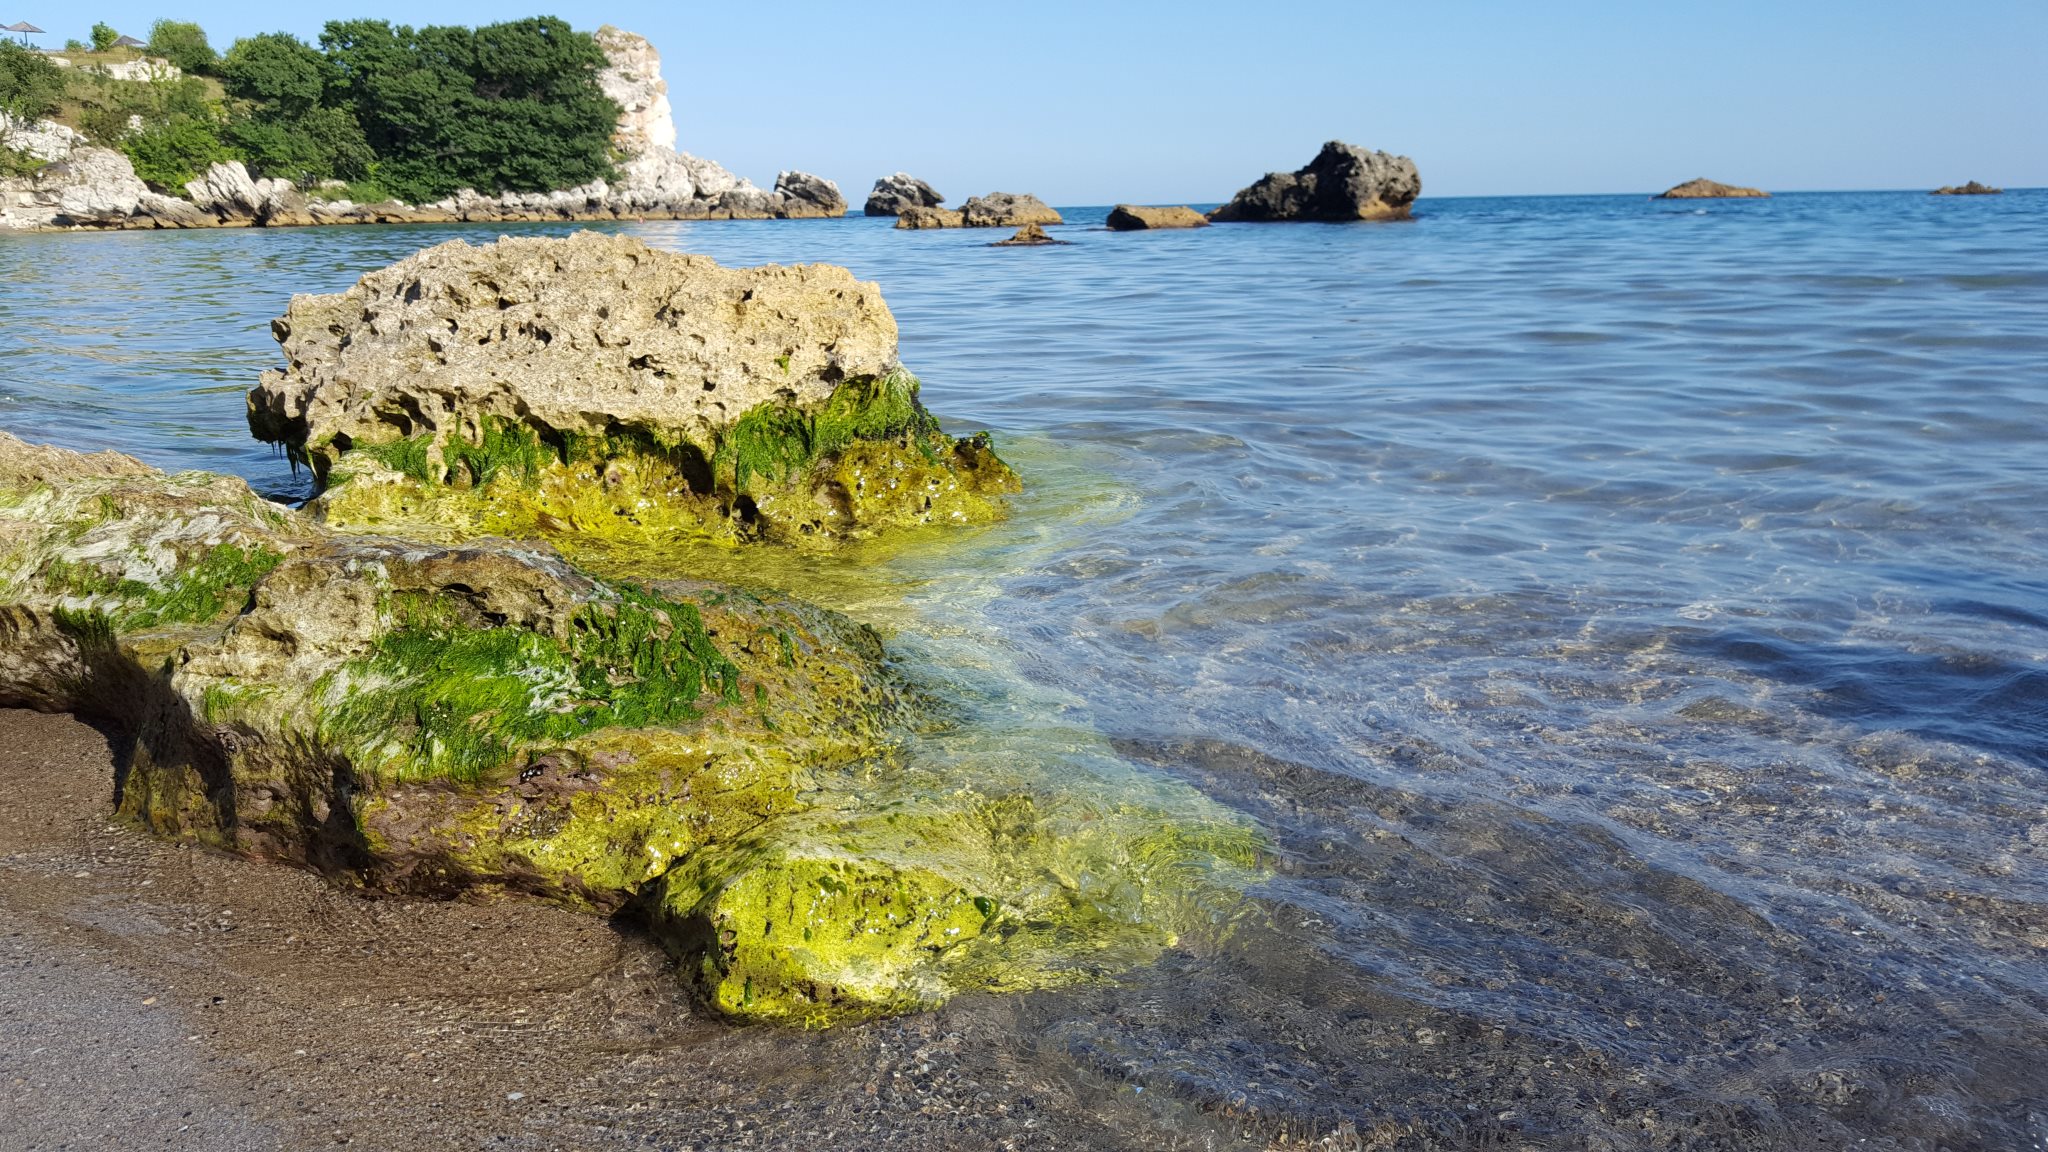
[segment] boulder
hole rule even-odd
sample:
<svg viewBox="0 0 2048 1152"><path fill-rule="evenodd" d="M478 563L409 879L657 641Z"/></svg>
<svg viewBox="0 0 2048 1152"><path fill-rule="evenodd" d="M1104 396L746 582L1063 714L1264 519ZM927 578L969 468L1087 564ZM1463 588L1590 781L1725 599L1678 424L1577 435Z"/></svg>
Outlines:
<svg viewBox="0 0 2048 1152"><path fill-rule="evenodd" d="M958 228L964 226L964 217L960 211L934 207L907 207L899 214L895 228L906 229Z"/></svg>
<svg viewBox="0 0 2048 1152"><path fill-rule="evenodd" d="M1961 186L1944 186L1936 189L1930 194L1937 195L1975 195L2002 194L2003 189L1991 186L1972 180Z"/></svg>
<svg viewBox="0 0 2048 1152"><path fill-rule="evenodd" d="M824 178L797 171L778 172L774 193L781 200L775 214L783 218L835 218L844 216L847 205L836 184Z"/></svg>
<svg viewBox="0 0 2048 1152"><path fill-rule="evenodd" d="M117 223L133 216L141 197L150 189L137 177L127 157L112 150L91 146L75 147L65 159L46 165L32 177L32 201L49 209L49 222L68 225L87 225Z"/></svg>
<svg viewBox="0 0 2048 1152"><path fill-rule="evenodd" d="M1057 212L1032 195L995 192L982 197L972 197L962 206L961 213L964 225L970 227L1019 227L1030 224L1060 224L1064 222Z"/></svg>
<svg viewBox="0 0 2048 1152"><path fill-rule="evenodd" d="M1063 245L1071 242L1057 239L1047 235L1039 224L1025 224L1012 236L1004 240L995 242L990 246L1030 246Z"/></svg>
<svg viewBox="0 0 2048 1152"><path fill-rule="evenodd" d="M908 208L938 208L945 198L929 184L901 171L877 180L864 207L864 214L870 216L900 216Z"/></svg>
<svg viewBox="0 0 2048 1152"><path fill-rule="evenodd" d="M221 219L238 218L252 220L256 219L263 203L265 190L260 189L240 161L215 162L196 178L185 185L186 195L196 207Z"/></svg>
<svg viewBox="0 0 2048 1152"><path fill-rule="evenodd" d="M85 136L66 126L50 120L20 120L0 111L0 148L47 163L66 160L74 149L88 146L89 142Z"/></svg>
<svg viewBox="0 0 2048 1152"><path fill-rule="evenodd" d="M216 223L215 218L184 199L152 192L148 192L140 196L136 211L138 216L147 217L157 228L190 228L209 227Z"/></svg>
<svg viewBox="0 0 2048 1152"><path fill-rule="evenodd" d="M250 429L310 465L323 491L314 507L332 523L364 527L403 525L410 531L548 538L564 548L660 549L684 539L765 540L811 547L904 525L985 522L999 517L1018 480L981 435L958 441L942 432L918 399L919 383L898 364L896 323L875 286L830 265L725 269L710 259L655 250L630 237L585 233L564 239L514 238L479 247L454 240L367 275L345 294L296 297L273 328L288 361L249 393Z"/></svg>
<svg viewBox="0 0 2048 1152"><path fill-rule="evenodd" d="M1113 208L1107 219L1107 227L1117 231L1206 227L1210 221L1204 215L1188 207L1151 207L1120 204Z"/></svg>
<svg viewBox="0 0 2048 1152"><path fill-rule="evenodd" d="M1749 198L1768 198L1770 193L1757 189L1724 184L1701 177L1676 186L1658 195L1655 199Z"/></svg>
<svg viewBox="0 0 2048 1152"><path fill-rule="evenodd" d="M1412 159L1330 140L1309 164L1291 173L1273 172L1237 193L1230 202L1208 214L1211 221L1328 221L1395 220L1408 218L1421 189L1420 175Z"/></svg>

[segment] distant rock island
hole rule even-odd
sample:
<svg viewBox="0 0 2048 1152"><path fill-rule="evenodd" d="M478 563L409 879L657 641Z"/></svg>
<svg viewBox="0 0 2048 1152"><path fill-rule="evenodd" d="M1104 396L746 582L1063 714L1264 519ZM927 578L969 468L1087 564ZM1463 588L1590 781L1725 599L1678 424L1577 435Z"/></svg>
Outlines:
<svg viewBox="0 0 2048 1152"><path fill-rule="evenodd" d="M1991 186L1973 180L1959 186L1944 186L1936 189L1930 194L1947 196L1962 195L1988 195L2003 194L2003 189Z"/></svg>
<svg viewBox="0 0 2048 1152"><path fill-rule="evenodd" d="M1770 194L1759 189L1725 184L1701 177L1676 186L1658 195L1655 199L1768 198Z"/></svg>
<svg viewBox="0 0 2048 1152"><path fill-rule="evenodd" d="M897 217L910 208L937 208L943 204L945 197L926 182L901 171L877 180L864 207L864 215Z"/></svg>
<svg viewBox="0 0 2048 1152"><path fill-rule="evenodd" d="M1273 172L1237 193L1231 201L1208 215L1211 221L1338 221L1407 219L1421 188L1419 173L1412 159L1330 140L1309 164L1291 173Z"/></svg>
<svg viewBox="0 0 2048 1152"><path fill-rule="evenodd" d="M1123 204L1117 204L1107 218L1107 227L1116 231L1194 228L1207 226L1210 222L1204 215L1187 206L1163 207L1152 207Z"/></svg>

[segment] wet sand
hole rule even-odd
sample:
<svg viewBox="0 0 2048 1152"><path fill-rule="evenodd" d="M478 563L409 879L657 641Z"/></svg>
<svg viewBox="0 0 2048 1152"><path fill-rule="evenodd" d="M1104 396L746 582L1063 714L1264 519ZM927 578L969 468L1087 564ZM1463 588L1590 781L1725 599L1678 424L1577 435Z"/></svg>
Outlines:
<svg viewBox="0 0 2048 1152"><path fill-rule="evenodd" d="M1194 1146L1130 1092L1073 1071L1057 1051L1038 1061L1016 1041L1015 1003L983 998L936 1013L816 1034L730 1026L697 1016L666 958L654 945L599 920L529 903L413 903L355 895L298 870L160 842L111 818L112 757L104 737L72 718L0 709L7 782L0 820L0 1148L455 1148L526 1149L897 1148L1024 1149Z"/></svg>

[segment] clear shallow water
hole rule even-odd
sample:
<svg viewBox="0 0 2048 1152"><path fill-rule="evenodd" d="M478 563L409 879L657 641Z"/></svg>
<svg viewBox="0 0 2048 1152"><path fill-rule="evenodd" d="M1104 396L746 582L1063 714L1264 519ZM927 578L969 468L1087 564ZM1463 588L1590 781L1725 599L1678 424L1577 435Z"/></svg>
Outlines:
<svg viewBox="0 0 2048 1152"><path fill-rule="evenodd" d="M1279 861L1254 906L1125 986L1026 998L1014 1028L1038 1057L1090 1069L1110 1093L1148 1087L1171 1124L1321 1134L1337 1125L1572 1146L2031 1147L2048 1133L2048 589L2048 192L1959 200L1912 194L1818 194L1694 206L1616 197L1436 201L1406 226L1222 226L1195 233L1107 234L1100 210L1072 210L1061 249L990 250L987 232L898 233L876 220L627 225L650 242L742 263L831 260L881 283L931 407L958 427L990 426L1032 486L1012 523L946 549L818 563L803 590L883 624L928 668L953 669L980 722L944 755L1045 757L1193 784L1261 825ZM276 357L266 329L292 291L331 291L427 242L506 227L0 237L0 425L32 439L133 452L163 466L235 470L278 496L298 492L288 468L246 437L239 393Z"/></svg>

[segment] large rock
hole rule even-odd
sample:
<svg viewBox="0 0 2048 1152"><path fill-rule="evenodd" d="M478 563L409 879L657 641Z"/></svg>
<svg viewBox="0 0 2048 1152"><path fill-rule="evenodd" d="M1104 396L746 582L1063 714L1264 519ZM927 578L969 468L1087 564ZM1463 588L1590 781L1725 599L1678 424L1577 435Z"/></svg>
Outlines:
<svg viewBox="0 0 2048 1152"><path fill-rule="evenodd" d="M909 230L965 227L964 215L960 211L933 207L914 207L906 207L898 216L895 228Z"/></svg>
<svg viewBox="0 0 2048 1152"><path fill-rule="evenodd" d="M253 220L262 206L264 194L240 160L213 163L196 178L185 185L186 197L199 209L223 219L231 218Z"/></svg>
<svg viewBox="0 0 2048 1152"><path fill-rule="evenodd" d="M1769 198L1769 193L1758 189L1724 184L1702 177L1676 186L1658 195L1656 199L1748 198Z"/></svg>
<svg viewBox="0 0 2048 1152"><path fill-rule="evenodd" d="M50 120L20 120L0 111L0 148L47 163L66 160L74 149L87 146L89 142L85 136L66 126Z"/></svg>
<svg viewBox="0 0 2048 1152"><path fill-rule="evenodd" d="M994 192L986 196L969 198L960 211L966 227L1020 227L1031 224L1060 224L1064 222L1056 211L1032 195Z"/></svg>
<svg viewBox="0 0 2048 1152"><path fill-rule="evenodd" d="M1412 159L1330 140L1309 164L1291 173L1273 172L1237 193L1230 202L1210 213L1213 221L1338 221L1407 219L1422 188L1419 173Z"/></svg>
<svg viewBox="0 0 2048 1152"><path fill-rule="evenodd" d="M1972 180L1961 186L1944 186L1936 189L1930 194L1937 195L1977 195L2000 194L2004 191L2000 188L1991 186Z"/></svg>
<svg viewBox="0 0 2048 1152"><path fill-rule="evenodd" d="M1206 216L1188 207L1153 207L1119 204L1113 208L1106 221L1108 228L1117 231L1194 228L1206 226L1210 223Z"/></svg>
<svg viewBox="0 0 2048 1152"><path fill-rule="evenodd" d="M111 150L92 146L75 147L64 160L46 165L33 178L32 201L53 211L50 220L57 224L88 225L120 222L133 215L141 198L150 189L137 177L127 157Z"/></svg>
<svg viewBox="0 0 2048 1152"><path fill-rule="evenodd" d="M864 207L864 214L870 216L900 216L907 208L938 208L945 198L929 184L904 172L897 173L877 180Z"/></svg>
<svg viewBox="0 0 2048 1152"><path fill-rule="evenodd" d="M677 135L666 83L661 74L659 54L644 37L604 24L593 36L607 58L607 66L598 75L599 88L622 109L613 144L622 153L633 157L652 150L675 150Z"/></svg>
<svg viewBox="0 0 2048 1152"><path fill-rule="evenodd" d="M787 218L835 218L844 216L847 205L836 184L824 178L798 171L785 171L778 174L774 193L781 198L778 215Z"/></svg>
<svg viewBox="0 0 2048 1152"><path fill-rule="evenodd" d="M709 258L657 251L632 238L585 233L564 239L504 239L481 248L454 240L367 275L345 294L297 297L273 327L288 360L249 394L250 429L308 463L326 490L316 505L332 523L549 538L565 548L659 548L694 537L818 544L901 525L980 522L998 517L1016 479L981 436L955 442L918 401L918 384L898 364L896 323L875 287L832 265L724 269Z"/></svg>

